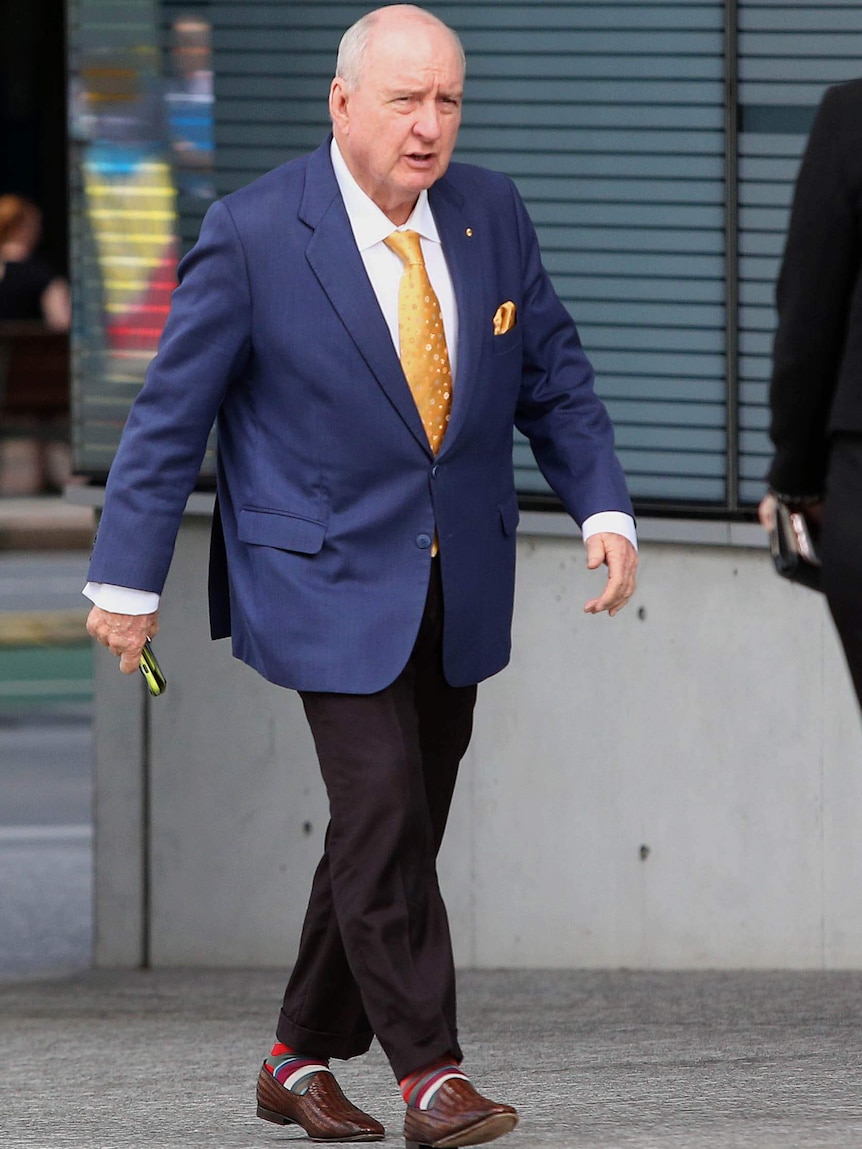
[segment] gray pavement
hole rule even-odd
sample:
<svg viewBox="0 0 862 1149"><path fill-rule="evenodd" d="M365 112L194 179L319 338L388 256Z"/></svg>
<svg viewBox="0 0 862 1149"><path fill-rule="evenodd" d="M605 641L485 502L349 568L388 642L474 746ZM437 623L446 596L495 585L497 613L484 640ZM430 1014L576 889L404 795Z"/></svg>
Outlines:
<svg viewBox="0 0 862 1149"><path fill-rule="evenodd" d="M460 976L461 1024L467 1066L485 1092L518 1105L522 1122L505 1143L514 1149L857 1149L862 1143L862 973L673 973L578 971L464 971ZM19 981L0 987L0 1045L5 1055L0 1120L3 1146L117 1147L139 1145L177 1149L280 1145L304 1138L299 1130L272 1126L254 1117L254 1081L272 1029L284 979L278 971L90 971L65 979ZM387 1143L400 1143L401 1105L380 1050L375 1047L367 1057L335 1067L348 1094L387 1124Z"/></svg>

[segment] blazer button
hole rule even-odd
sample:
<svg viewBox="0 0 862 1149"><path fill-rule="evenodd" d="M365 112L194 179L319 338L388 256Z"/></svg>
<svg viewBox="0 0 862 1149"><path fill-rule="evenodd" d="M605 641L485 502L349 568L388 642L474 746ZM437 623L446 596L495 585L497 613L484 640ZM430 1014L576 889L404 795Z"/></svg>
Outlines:
<svg viewBox="0 0 862 1149"><path fill-rule="evenodd" d="M432 539L430 535L421 532L416 538L416 546L421 549L428 549L431 545Z"/></svg>
<svg viewBox="0 0 862 1149"><path fill-rule="evenodd" d="M431 476L436 478L438 474L439 470L439 464L435 463L431 469Z"/></svg>

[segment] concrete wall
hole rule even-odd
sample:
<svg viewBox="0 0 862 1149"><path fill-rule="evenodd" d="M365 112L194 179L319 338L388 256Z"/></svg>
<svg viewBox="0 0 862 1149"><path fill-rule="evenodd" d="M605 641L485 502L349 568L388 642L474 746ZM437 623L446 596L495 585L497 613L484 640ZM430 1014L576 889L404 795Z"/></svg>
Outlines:
<svg viewBox="0 0 862 1149"><path fill-rule="evenodd" d="M637 599L615 620L581 613L602 577L584 570L582 546L562 519L527 515L521 528L514 656L510 669L481 687L475 737L464 766L440 867L460 965L489 966L776 967L862 967L862 905L856 881L862 853L862 727L832 625L820 597L781 583L773 573L756 528L642 523L642 575ZM122 679L111 656L99 651L97 691L97 962L133 965L147 955L153 964L290 965L326 818L325 799L298 699L265 683L208 638L204 592L209 521L205 513L187 517L165 596L157 649L170 681L165 698L144 702L140 678Z"/></svg>

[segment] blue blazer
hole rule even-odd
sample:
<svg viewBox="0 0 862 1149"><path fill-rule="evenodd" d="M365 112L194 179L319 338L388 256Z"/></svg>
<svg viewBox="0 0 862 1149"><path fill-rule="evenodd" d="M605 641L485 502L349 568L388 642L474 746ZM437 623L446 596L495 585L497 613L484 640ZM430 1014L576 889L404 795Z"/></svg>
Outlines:
<svg viewBox="0 0 862 1149"><path fill-rule="evenodd" d="M129 417L112 469L89 574L91 580L161 592L186 499L195 484L212 422L218 425L218 497L210 567L210 608L213 638L231 634L234 654L275 683L303 690L372 693L392 682L407 662L423 615L434 531L438 532L445 603L444 669L451 685L470 685L499 671L509 660L518 513L512 462L513 425L528 437L543 473L576 522L605 509L632 513L626 485L614 451L612 428L574 326L542 266L535 232L513 183L504 175L457 163L428 192L454 286L460 332L450 425L438 456L433 458L392 340L360 258L332 169L328 141L315 153L281 166L209 208L196 246L184 259L160 347ZM516 325L495 336L492 317L506 300L516 304Z"/></svg>

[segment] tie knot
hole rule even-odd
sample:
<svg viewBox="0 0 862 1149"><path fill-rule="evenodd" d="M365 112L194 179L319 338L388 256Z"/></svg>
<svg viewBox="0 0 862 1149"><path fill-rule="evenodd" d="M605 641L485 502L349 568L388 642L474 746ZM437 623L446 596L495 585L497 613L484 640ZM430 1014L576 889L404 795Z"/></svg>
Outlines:
<svg viewBox="0 0 862 1149"><path fill-rule="evenodd" d="M405 265L416 264L424 266L424 260L421 248L419 232L411 230L393 232L384 240L385 244L399 256Z"/></svg>

